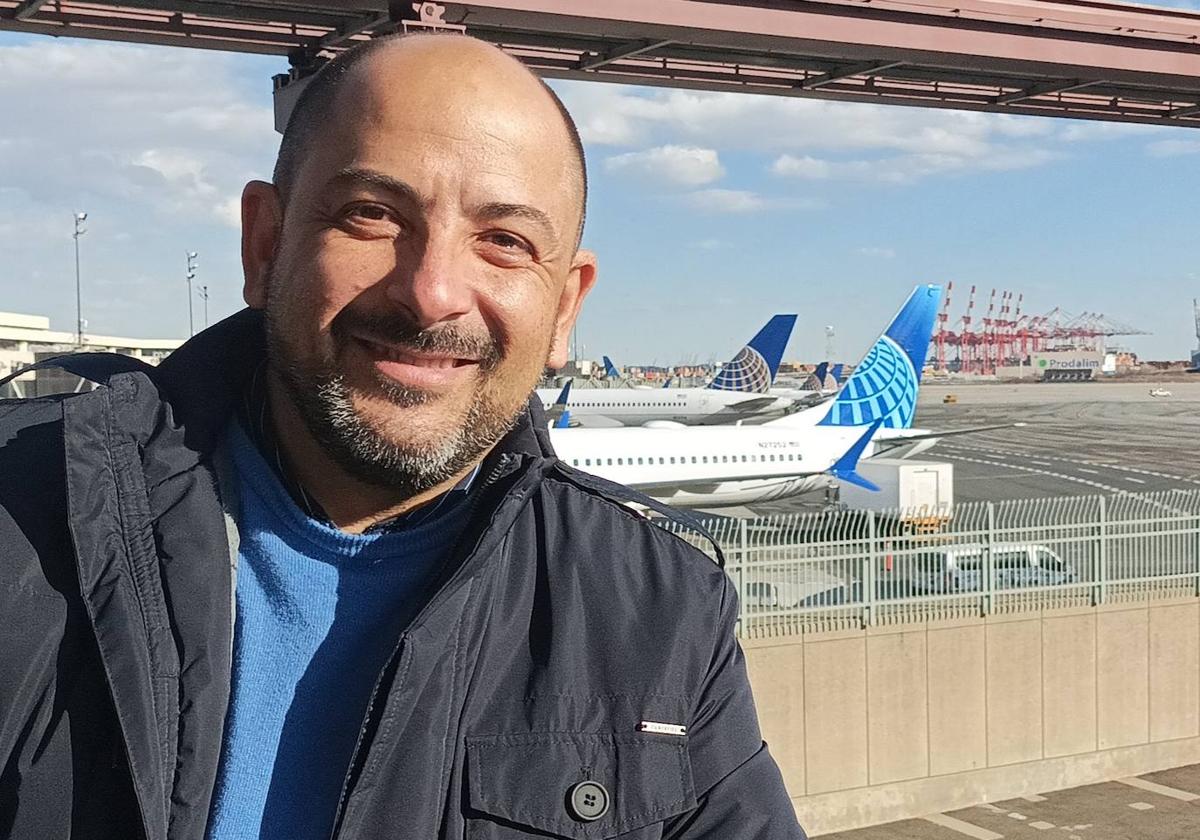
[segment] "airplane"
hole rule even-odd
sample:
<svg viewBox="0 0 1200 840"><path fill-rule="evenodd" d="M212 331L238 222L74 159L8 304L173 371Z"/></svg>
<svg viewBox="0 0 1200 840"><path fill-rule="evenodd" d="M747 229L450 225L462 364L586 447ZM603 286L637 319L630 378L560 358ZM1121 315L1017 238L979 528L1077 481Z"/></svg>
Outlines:
<svg viewBox="0 0 1200 840"><path fill-rule="evenodd" d="M793 314L780 314L773 317L730 362L726 363L706 388L575 388L570 395L571 422L579 426L596 428L664 424L668 427L719 424L781 415L795 405L794 400L767 393L777 371L797 316ZM544 406L550 407L558 393L555 389L538 389L536 393Z"/></svg>
<svg viewBox="0 0 1200 840"><path fill-rule="evenodd" d="M683 507L714 507L766 502L826 487L831 476L871 489L879 489L856 472L859 459L903 447L930 446L942 437L1012 426L1005 424L938 433L911 428L921 374L941 294L940 285L918 286L833 400L760 425L676 428L673 433L661 428L550 430L551 441L562 462L633 488L669 505Z"/></svg>

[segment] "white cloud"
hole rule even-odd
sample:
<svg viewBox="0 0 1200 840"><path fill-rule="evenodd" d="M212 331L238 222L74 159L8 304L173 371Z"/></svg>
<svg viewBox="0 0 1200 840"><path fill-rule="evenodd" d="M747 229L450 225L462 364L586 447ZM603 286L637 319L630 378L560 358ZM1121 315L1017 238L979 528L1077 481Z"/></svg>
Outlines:
<svg viewBox="0 0 1200 840"><path fill-rule="evenodd" d="M1172 139L1153 142L1147 145L1146 150L1153 157L1171 157L1183 155L1200 153L1200 140L1190 139L1191 140Z"/></svg>
<svg viewBox="0 0 1200 840"><path fill-rule="evenodd" d="M896 255L895 250L889 247L867 246L857 248L857 253L863 256L885 259L893 259Z"/></svg>
<svg viewBox="0 0 1200 840"><path fill-rule="evenodd" d="M636 152L631 152L610 157L605 160L606 170L617 172L625 172L636 176L660 179L686 186L700 186L717 180L725 174L716 150L692 146L664 145Z"/></svg>
<svg viewBox="0 0 1200 840"><path fill-rule="evenodd" d="M1058 157L1058 153L1045 149L1033 148L1023 149L989 148L977 154L966 155L949 153L927 154L914 154L861 160L829 160L806 155L801 157L785 154L778 157L771 166L771 171L777 175L809 180L826 180L837 179L867 181L897 184L908 184L936 175L973 170L982 171L998 171L1022 169L1038 166Z"/></svg>
<svg viewBox="0 0 1200 840"><path fill-rule="evenodd" d="M704 212L738 214L757 212L767 207L768 203L764 197L753 191L716 188L693 191L685 195L685 200L691 207Z"/></svg>

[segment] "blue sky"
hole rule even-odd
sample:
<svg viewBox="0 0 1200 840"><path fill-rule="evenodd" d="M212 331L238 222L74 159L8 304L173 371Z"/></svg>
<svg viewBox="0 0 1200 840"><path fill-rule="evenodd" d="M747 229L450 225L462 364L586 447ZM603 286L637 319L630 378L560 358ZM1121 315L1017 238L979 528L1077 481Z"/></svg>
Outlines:
<svg viewBox="0 0 1200 840"><path fill-rule="evenodd" d="M579 83L555 83L583 131L593 181L585 243L600 254L601 280L585 309L579 337L591 357L604 352L625 363L708 361L729 356L775 311L795 311L800 316L788 356L813 361L824 352L823 324L835 325L838 355L857 359L915 283L954 281L953 320L962 312L970 284L978 285L977 315L993 287L1024 293L1026 311L1100 311L1153 332L1126 342L1146 358L1184 358L1194 343L1190 299L1200 295L1200 266L1195 255L1200 167L1198 131ZM90 213L83 249L84 315L92 332L152 337L183 335L187 327L185 251L200 251L200 280L210 287L210 318L216 320L241 306L235 200L245 179L268 176L278 141L271 127L270 75L285 69L282 59L0 34L0 291L0 309L49 315L56 326L72 330L75 316L71 213L78 208Z"/></svg>

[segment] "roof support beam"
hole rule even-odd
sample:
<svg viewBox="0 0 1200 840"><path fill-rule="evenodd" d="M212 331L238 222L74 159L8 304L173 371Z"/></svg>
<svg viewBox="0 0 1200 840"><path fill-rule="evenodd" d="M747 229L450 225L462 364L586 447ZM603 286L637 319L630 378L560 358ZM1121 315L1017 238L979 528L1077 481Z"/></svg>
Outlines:
<svg viewBox="0 0 1200 840"><path fill-rule="evenodd" d="M1104 80L1092 80L1088 81L1072 80L1061 80L1044 82L1032 85L1025 89L1002 95L996 98L995 105L1006 105L1041 96L1067 92L1077 90L1104 83Z"/></svg>
<svg viewBox="0 0 1200 840"><path fill-rule="evenodd" d="M1200 104L1182 107L1170 111L1165 115L1169 119L1175 119L1200 115Z"/></svg>
<svg viewBox="0 0 1200 840"><path fill-rule="evenodd" d="M12 17L17 20L25 20L34 15L48 0L24 0L12 11Z"/></svg>
<svg viewBox="0 0 1200 840"><path fill-rule="evenodd" d="M598 55L581 58L578 65L579 70L593 70L619 60L629 58L646 53L673 43L670 39L659 41L639 41L627 43L608 50Z"/></svg>
<svg viewBox="0 0 1200 840"><path fill-rule="evenodd" d="M842 80L857 76L869 76L900 66L905 62L887 62L889 63L872 62L836 67L828 72L805 79L797 84L796 88L803 90L812 90Z"/></svg>

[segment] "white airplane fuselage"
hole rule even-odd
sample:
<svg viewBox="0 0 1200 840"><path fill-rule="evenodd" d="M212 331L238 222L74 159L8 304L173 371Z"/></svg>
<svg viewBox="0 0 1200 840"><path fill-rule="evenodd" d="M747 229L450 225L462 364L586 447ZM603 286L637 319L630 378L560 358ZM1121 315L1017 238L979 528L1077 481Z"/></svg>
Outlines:
<svg viewBox="0 0 1200 840"><path fill-rule="evenodd" d="M650 422L670 422L688 425L727 424L746 419L759 419L782 416L793 404L792 399L770 395L702 388L571 388L566 407L573 419L586 428L592 420L597 426L607 420L609 425L640 426ZM545 408L549 408L559 396L559 389L538 389L536 393Z"/></svg>
<svg viewBox="0 0 1200 840"><path fill-rule="evenodd" d="M551 429L551 439L559 458L568 464L638 490L669 505L684 507L710 507L763 502L787 497L823 487L830 481L826 473L867 431L865 427L804 425L799 427L771 425L677 429ZM873 453L873 444L868 444L863 457Z"/></svg>

